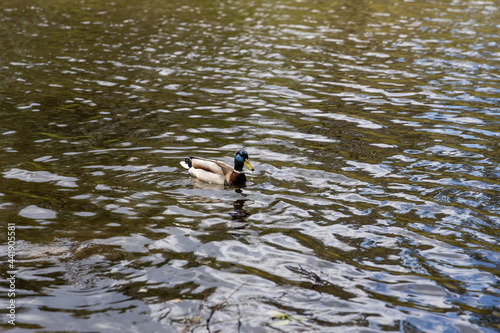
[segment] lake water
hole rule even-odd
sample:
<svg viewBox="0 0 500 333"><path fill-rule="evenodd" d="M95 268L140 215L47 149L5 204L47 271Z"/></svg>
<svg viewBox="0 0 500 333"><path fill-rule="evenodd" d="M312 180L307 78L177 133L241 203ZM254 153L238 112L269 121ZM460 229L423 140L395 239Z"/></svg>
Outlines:
<svg viewBox="0 0 500 333"><path fill-rule="evenodd" d="M138 1L59 0L26 2L3 0L0 12L0 76L0 206L2 263L0 296L4 308L15 299L15 327L6 310L1 326L23 331L56 332L493 332L500 331L500 176L500 10L497 1L435 0L302 1L298 0ZM213 158L230 163L240 148L246 149L255 168L244 188L227 188L197 182L178 163L188 156ZM15 248L8 249L11 230L15 238ZM14 274L15 296L8 292Z"/></svg>

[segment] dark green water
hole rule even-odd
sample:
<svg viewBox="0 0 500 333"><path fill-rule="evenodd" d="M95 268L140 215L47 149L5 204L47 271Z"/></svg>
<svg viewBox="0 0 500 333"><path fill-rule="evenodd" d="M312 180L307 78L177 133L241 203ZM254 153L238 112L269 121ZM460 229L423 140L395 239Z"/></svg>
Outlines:
<svg viewBox="0 0 500 333"><path fill-rule="evenodd" d="M15 326L9 323L8 308L1 326L19 331L62 332L493 332L500 330L500 206L499 202L500 86L500 10L497 1L235 1L132 1L60 0L27 2L4 0L0 10L0 206L2 256L0 294L4 310L15 299ZM230 161L241 146L247 150L255 168L245 188L225 188L196 182L178 162L191 155ZM15 226L15 260L9 267L8 232ZM15 296L9 296L10 276L15 275Z"/></svg>

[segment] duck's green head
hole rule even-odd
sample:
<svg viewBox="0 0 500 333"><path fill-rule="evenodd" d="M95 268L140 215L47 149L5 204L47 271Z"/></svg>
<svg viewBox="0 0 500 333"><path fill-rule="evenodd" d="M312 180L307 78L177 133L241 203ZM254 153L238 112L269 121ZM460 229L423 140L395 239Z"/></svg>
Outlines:
<svg viewBox="0 0 500 333"><path fill-rule="evenodd" d="M235 160L234 169L239 172L243 171L243 166L244 166L251 171L255 170L254 169L250 162L247 160L249 159L248 154L245 150L240 150L236 153Z"/></svg>

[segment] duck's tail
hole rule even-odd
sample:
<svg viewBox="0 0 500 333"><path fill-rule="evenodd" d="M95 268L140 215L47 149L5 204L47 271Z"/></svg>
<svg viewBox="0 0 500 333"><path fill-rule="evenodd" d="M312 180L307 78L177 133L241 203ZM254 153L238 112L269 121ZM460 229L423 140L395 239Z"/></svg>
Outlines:
<svg viewBox="0 0 500 333"><path fill-rule="evenodd" d="M180 162L181 166L182 166L187 169L190 169L192 167L192 163L190 158L186 158L185 160Z"/></svg>

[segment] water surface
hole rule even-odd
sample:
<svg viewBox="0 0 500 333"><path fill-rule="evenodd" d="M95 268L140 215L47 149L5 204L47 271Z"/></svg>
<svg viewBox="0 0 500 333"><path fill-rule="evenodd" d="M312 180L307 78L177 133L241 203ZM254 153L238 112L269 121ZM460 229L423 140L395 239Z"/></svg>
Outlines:
<svg viewBox="0 0 500 333"><path fill-rule="evenodd" d="M229 1L118 1L75 0L26 3L5 0L0 15L2 54L0 61L0 215L3 222L16 225L16 331L185 332L360 332L383 331L416 332L494 332L500 329L499 158L500 73L500 12L495 1ZM256 170L247 173L248 183L244 188L227 188L196 182L178 163L187 156L211 157L230 163L236 150L245 147ZM0 233L3 255L7 259L7 225ZM7 263L0 268L4 282L9 275ZM9 303L5 281L0 297Z"/></svg>

